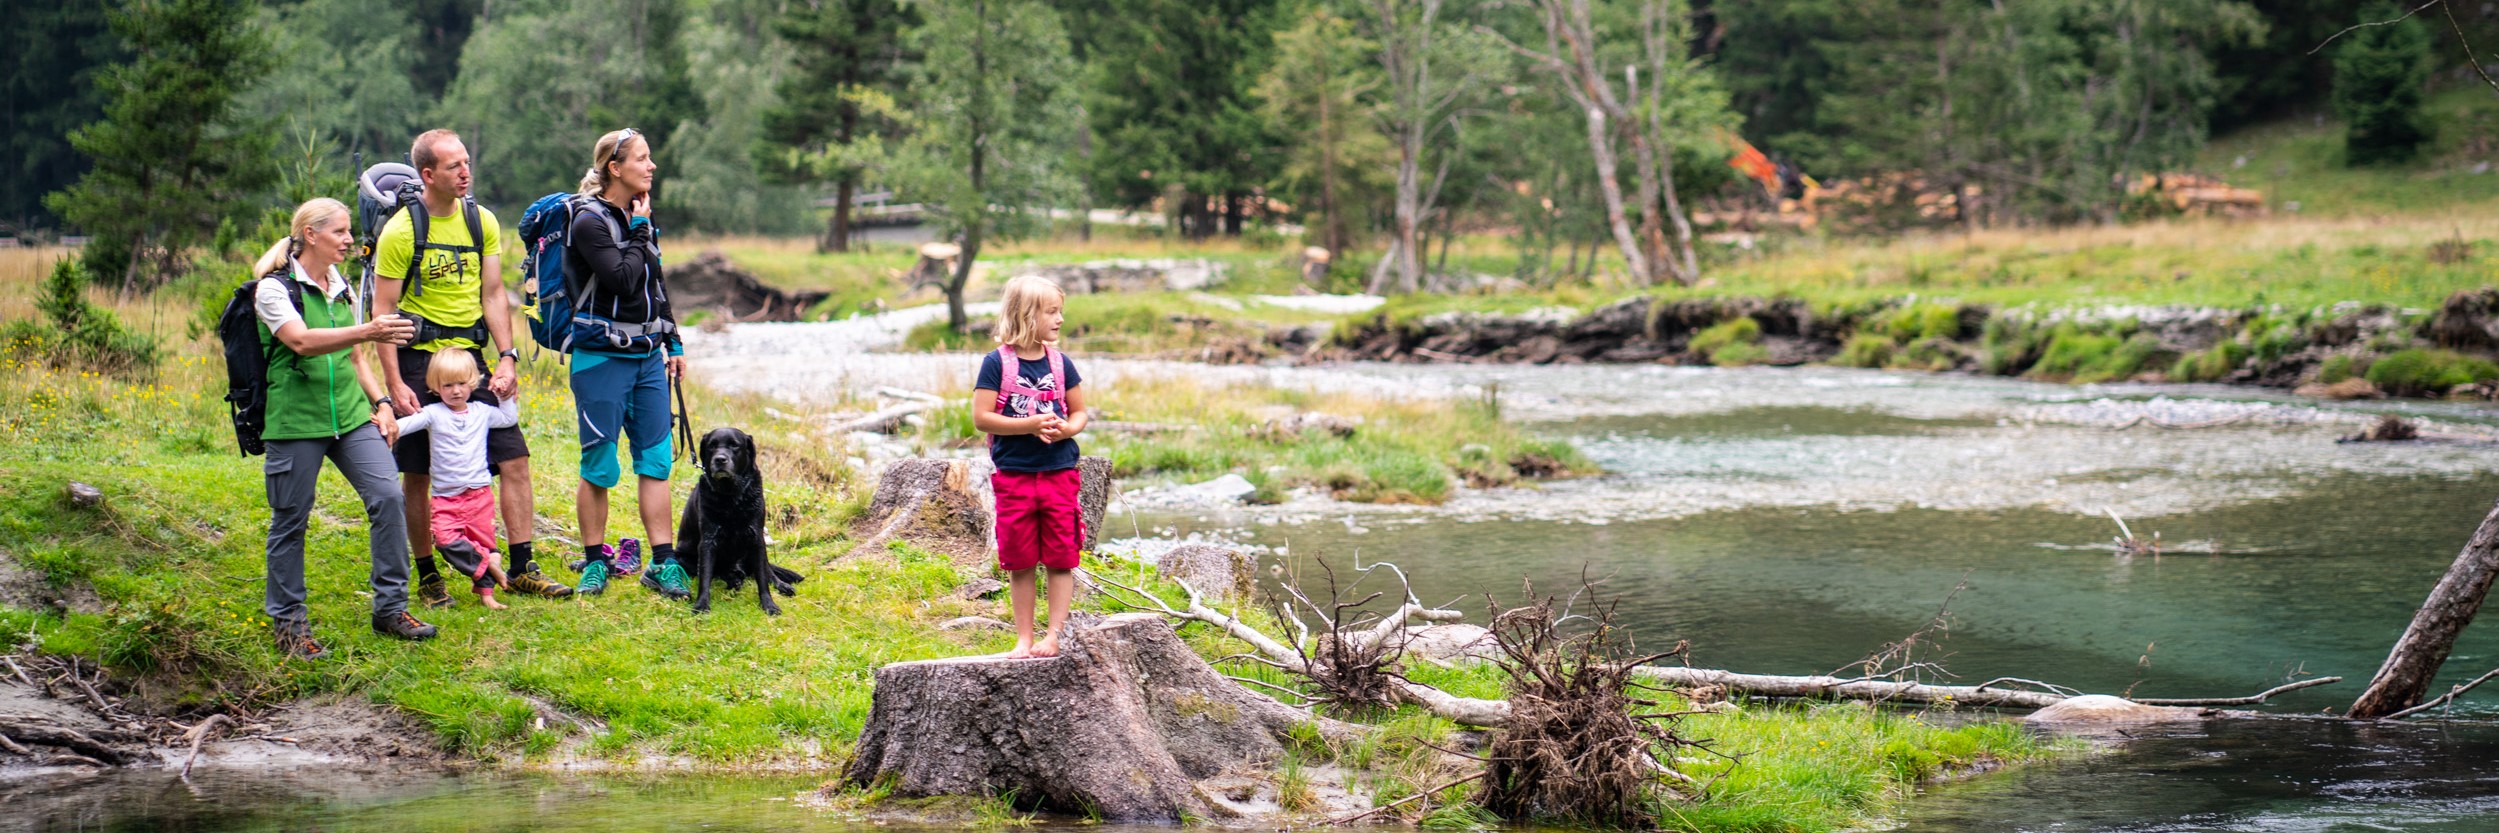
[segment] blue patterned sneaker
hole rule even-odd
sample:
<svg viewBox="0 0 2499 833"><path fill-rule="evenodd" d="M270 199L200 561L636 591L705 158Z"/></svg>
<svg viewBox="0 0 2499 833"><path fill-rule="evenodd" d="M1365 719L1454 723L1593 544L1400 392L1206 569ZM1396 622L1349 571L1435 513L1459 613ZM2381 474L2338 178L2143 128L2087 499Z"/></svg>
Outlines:
<svg viewBox="0 0 2499 833"><path fill-rule="evenodd" d="M580 568L580 578L576 586L576 593L582 595L601 595L609 582L610 560L602 559L586 559ZM613 549L601 544L602 549L607 550L612 560Z"/></svg>
<svg viewBox="0 0 2499 833"><path fill-rule="evenodd" d="M672 599L683 599L692 595L686 570L675 560L671 559L657 563L641 577L640 584Z"/></svg>
<svg viewBox="0 0 2499 833"><path fill-rule="evenodd" d="M634 576L643 572L643 564L641 558L641 542L635 538L623 538L614 549L614 558L612 569L617 575Z"/></svg>

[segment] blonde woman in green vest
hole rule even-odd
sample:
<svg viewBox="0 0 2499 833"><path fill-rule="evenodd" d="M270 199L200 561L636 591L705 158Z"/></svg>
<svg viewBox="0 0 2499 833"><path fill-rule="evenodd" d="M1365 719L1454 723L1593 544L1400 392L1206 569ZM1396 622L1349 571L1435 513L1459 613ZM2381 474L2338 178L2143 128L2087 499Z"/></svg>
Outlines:
<svg viewBox="0 0 2499 833"><path fill-rule="evenodd" d="M304 203L294 214L289 237L276 243L253 267L261 277L254 301L269 350L265 482L271 514L266 553L265 605L279 649L289 656L316 659L328 654L313 637L305 599L305 533L323 460L335 465L361 498L368 521L373 629L403 639L430 639L437 630L406 613L408 556L403 499L390 446L398 431L391 403L368 362L366 344L405 344L414 334L414 324L394 315L363 321L354 288L336 269L352 246L347 206L325 197Z"/></svg>

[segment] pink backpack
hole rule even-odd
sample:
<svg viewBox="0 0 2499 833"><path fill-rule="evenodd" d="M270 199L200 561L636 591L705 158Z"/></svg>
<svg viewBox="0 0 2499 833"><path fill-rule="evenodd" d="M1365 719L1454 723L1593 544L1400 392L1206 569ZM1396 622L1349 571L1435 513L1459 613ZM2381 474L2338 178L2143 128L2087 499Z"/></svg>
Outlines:
<svg viewBox="0 0 2499 833"><path fill-rule="evenodd" d="M1036 415L1045 410L1048 403L1059 402L1065 399L1064 357L1056 349L1045 346L1046 359L1050 367L1051 389L1047 391L1027 386L1019 374L1019 358L1011 346L1002 346L998 351L1001 372L996 409L1002 415L1007 413L1007 405L1012 395L1020 394L1031 398L1036 404ZM989 440L994 448L1000 438L993 434ZM1059 410L1064 417L1063 406Z"/></svg>

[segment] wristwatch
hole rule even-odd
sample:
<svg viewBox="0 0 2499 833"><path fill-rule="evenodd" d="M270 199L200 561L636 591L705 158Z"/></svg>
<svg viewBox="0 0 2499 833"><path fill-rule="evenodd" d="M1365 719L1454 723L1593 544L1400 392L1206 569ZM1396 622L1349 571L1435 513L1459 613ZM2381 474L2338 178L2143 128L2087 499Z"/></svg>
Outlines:
<svg viewBox="0 0 2499 833"><path fill-rule="evenodd" d="M373 401L374 407L379 408L394 405L393 397L385 396Z"/></svg>
<svg viewBox="0 0 2499 833"><path fill-rule="evenodd" d="M516 360L518 356L517 348L508 348L499 352L498 356L504 359Z"/></svg>

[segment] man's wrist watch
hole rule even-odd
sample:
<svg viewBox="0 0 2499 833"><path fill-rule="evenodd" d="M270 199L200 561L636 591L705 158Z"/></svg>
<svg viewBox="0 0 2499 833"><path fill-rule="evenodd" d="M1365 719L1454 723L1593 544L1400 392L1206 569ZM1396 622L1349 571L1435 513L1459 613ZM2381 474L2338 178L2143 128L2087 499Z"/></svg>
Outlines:
<svg viewBox="0 0 2499 833"><path fill-rule="evenodd" d="M501 351L497 354L499 360L498 364L505 362L510 362L517 361L518 356L518 352L517 348L508 348Z"/></svg>
<svg viewBox="0 0 2499 833"><path fill-rule="evenodd" d="M374 407L378 408L390 406L394 404L393 398L389 396L385 396L373 401Z"/></svg>

